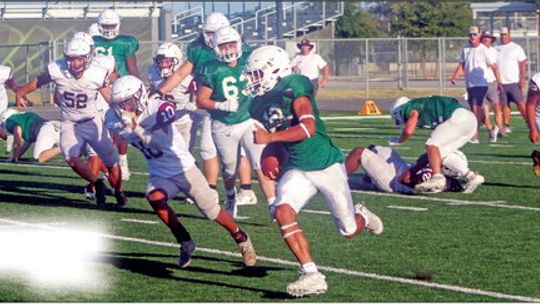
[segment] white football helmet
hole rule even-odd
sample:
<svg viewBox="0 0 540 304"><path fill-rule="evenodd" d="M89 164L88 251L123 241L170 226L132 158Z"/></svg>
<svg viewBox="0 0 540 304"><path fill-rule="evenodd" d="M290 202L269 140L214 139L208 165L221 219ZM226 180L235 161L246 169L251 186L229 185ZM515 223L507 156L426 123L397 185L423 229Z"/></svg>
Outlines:
<svg viewBox="0 0 540 304"><path fill-rule="evenodd" d="M405 122L404 118L401 115L401 106L410 101L410 99L404 96L400 97L400 98L396 99L391 109L391 117L393 121L395 126L399 126L404 124Z"/></svg>
<svg viewBox="0 0 540 304"><path fill-rule="evenodd" d="M214 47L213 40L213 34L220 28L224 26L229 26L230 22L224 14L220 12L213 12L207 17L206 22L203 28L203 34L205 42L207 46L212 48Z"/></svg>
<svg viewBox="0 0 540 304"><path fill-rule="evenodd" d="M120 17L114 10L108 9L103 11L99 14L97 18L97 22L101 32L101 35L105 38L109 39L113 39L119 34L120 26Z"/></svg>
<svg viewBox="0 0 540 304"><path fill-rule="evenodd" d="M230 62L239 59L242 55L242 39L240 35L233 27L229 26L225 26L220 28L215 32L213 36L214 50L219 61ZM223 45L230 43L235 43L234 47L224 47Z"/></svg>
<svg viewBox="0 0 540 304"><path fill-rule="evenodd" d="M90 45L92 49L95 47L95 44L93 39L91 35L85 32L77 32L75 33L74 33L72 38L77 38L83 40L88 44Z"/></svg>
<svg viewBox="0 0 540 304"><path fill-rule="evenodd" d="M94 36L102 36L101 29L97 23L92 23L89 27L87 31L87 33L93 37Z"/></svg>
<svg viewBox="0 0 540 304"><path fill-rule="evenodd" d="M111 106L118 115L125 111L123 108L123 103L129 100L134 96L136 103L136 111L142 112L146 107L148 99L146 89L142 81L138 78L132 75L126 75L119 78L113 83L112 87L111 102Z"/></svg>
<svg viewBox="0 0 540 304"><path fill-rule="evenodd" d="M291 62L289 56L285 50L276 46L263 46L253 51L249 57L244 70L247 80L246 90L249 95L253 97L258 96L262 96L272 89L273 89L280 79L291 74Z"/></svg>
<svg viewBox="0 0 540 304"><path fill-rule="evenodd" d="M73 38L64 45L63 55L64 53L64 60L70 73L76 77L80 77L85 70L89 67L92 61L92 51L91 47L85 40L78 38Z"/></svg>
<svg viewBox="0 0 540 304"><path fill-rule="evenodd" d="M159 74L163 77L167 77L169 76L180 67L184 60L184 55L180 48L176 44L169 42L164 42L155 51L153 56L153 60L155 67Z"/></svg>
<svg viewBox="0 0 540 304"><path fill-rule="evenodd" d="M19 111L13 108L7 108L7 109L0 113L0 128L4 128L5 127L5 123L7 120L11 115L19 113Z"/></svg>

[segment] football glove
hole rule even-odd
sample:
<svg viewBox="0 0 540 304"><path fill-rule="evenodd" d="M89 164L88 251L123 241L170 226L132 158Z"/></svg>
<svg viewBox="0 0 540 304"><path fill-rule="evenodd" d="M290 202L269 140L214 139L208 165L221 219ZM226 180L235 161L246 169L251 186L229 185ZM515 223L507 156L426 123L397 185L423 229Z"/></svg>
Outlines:
<svg viewBox="0 0 540 304"><path fill-rule="evenodd" d="M223 102L216 102L215 105L215 109L218 110L228 112L235 112L238 110L239 104L237 99L229 99Z"/></svg>

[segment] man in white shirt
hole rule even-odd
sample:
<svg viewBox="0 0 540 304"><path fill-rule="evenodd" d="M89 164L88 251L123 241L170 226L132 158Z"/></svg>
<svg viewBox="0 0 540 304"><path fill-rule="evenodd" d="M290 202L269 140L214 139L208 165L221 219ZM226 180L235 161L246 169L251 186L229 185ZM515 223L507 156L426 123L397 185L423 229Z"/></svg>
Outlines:
<svg viewBox="0 0 540 304"><path fill-rule="evenodd" d="M486 102L483 107L484 117L484 124L489 131L489 143L496 143L499 131L502 130L503 126L502 112L500 107L499 96L496 82L493 81L488 84L488 91L485 99L492 106L495 116L495 120L496 124L494 127L491 123L489 115L489 106ZM496 41L496 37L492 35L489 31L483 31L481 35L481 42L486 46L488 50L488 54L492 59L492 61L496 61L498 53L496 49L491 45ZM490 79L495 80L495 77L490 69L489 71L487 71L492 75L488 75Z"/></svg>
<svg viewBox="0 0 540 304"><path fill-rule="evenodd" d="M462 51L459 63L451 78L451 83L455 85L457 77L464 73L469 104L478 121L478 126L484 122L483 115L482 106L488 90L489 83L496 81L498 90L501 91L503 90L498 69L495 61L489 56L487 47L480 42L480 33L478 27L472 26L469 30L469 45L465 46ZM474 143L479 143L478 135L469 142ZM495 79L490 78L495 76Z"/></svg>
<svg viewBox="0 0 540 304"><path fill-rule="evenodd" d="M503 113L504 127L500 133L504 135L511 132L510 127L510 102L516 103L519 111L523 118L526 119L524 97L522 91L525 87L526 83L526 56L524 51L521 46L511 41L510 30L506 27L502 27L500 31L500 38L501 44L495 48L498 50L497 65L500 69L501 79L505 92L500 94L500 99Z"/></svg>
<svg viewBox="0 0 540 304"><path fill-rule="evenodd" d="M297 46L300 50L300 53L292 61L292 70L297 73L299 73L309 78L312 83L314 95L315 96L319 87L323 88L326 84L330 71L330 67L322 57L315 53L314 43L313 43L307 39L303 39ZM322 77L319 82L319 73L322 69Z"/></svg>

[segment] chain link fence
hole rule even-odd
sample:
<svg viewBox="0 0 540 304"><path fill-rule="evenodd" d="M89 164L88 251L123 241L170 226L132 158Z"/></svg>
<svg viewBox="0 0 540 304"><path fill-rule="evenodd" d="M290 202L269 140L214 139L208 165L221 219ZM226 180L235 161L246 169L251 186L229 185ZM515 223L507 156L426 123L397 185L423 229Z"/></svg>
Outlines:
<svg viewBox="0 0 540 304"><path fill-rule="evenodd" d="M394 89L398 90L415 89L428 89L443 94L452 88L464 88L463 80L456 86L452 86L449 80L459 61L461 50L468 43L467 38L371 38L369 39L316 39L312 40L316 45L316 51L331 65L331 80L328 85L327 89L362 89L367 99L371 96L371 92L376 89ZM14 71L14 78L19 85L23 85L43 71L49 62L62 58L63 41L51 41L34 44L6 45L0 46L0 54L3 64L11 66ZM539 54L538 49L540 37L516 37L512 40L523 47L527 56L528 77L538 71ZM161 42L141 41L137 54L138 66L142 79L146 80L146 72L148 65L152 64L152 54ZM287 50L292 58L297 53L296 40L274 40L269 42L264 40L249 40L246 42L254 48L267 44L277 45ZM50 93L52 87L42 89L41 99L43 103L51 102ZM186 43L178 43L185 51Z"/></svg>

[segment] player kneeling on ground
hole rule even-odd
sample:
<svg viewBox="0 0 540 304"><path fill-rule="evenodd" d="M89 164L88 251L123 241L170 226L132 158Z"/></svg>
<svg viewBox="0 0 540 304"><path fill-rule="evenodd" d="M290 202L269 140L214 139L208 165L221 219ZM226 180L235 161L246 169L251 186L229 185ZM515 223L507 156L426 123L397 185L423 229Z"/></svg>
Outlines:
<svg viewBox="0 0 540 304"><path fill-rule="evenodd" d="M28 150L33 143L35 143L33 157L40 162L44 162L60 153L59 143L60 121L48 121L33 112L21 112L12 108L1 113L0 120L0 126L14 136L14 146L12 158L8 160L11 162L17 162L22 155Z"/></svg>
<svg viewBox="0 0 540 304"><path fill-rule="evenodd" d="M180 245L180 257L178 267L187 267L191 261L191 255L195 248L195 244L185 227L179 222L173 209L167 204L167 200L175 197L179 192L183 192L194 201L196 205L206 217L216 222L225 228L231 235L237 244L245 266L254 266L256 262L256 255L255 250L247 233L238 227L233 218L218 205L218 193L210 188L203 174L195 164L195 160L189 152L182 135L173 124L175 117L175 105L171 102L159 99L147 100L147 93L141 80L128 74L118 79L112 86L112 100L111 107L106 114L106 123L111 132L119 135L141 151L147 160L147 169L150 174L146 197L158 217L168 226Z"/></svg>
<svg viewBox="0 0 540 304"><path fill-rule="evenodd" d="M418 184L427 180L432 177L432 171L429 167L426 154L422 154L416 163L412 164L407 162L392 148L374 145L371 145L366 148L358 147L352 150L346 158L345 164L351 188L366 190L374 190L386 192L394 192L406 194L416 194L414 187ZM483 177L472 171L468 167L468 163L466 157L461 151L457 150L442 160L442 172L447 180L446 185L443 191L450 192L456 192L471 193L484 181ZM366 174L362 175L353 174L359 167L363 168ZM469 176L477 174L480 177L473 179ZM466 182L460 180L465 178Z"/></svg>
<svg viewBox="0 0 540 304"><path fill-rule="evenodd" d="M343 162L344 158L341 152L331 141L326 132L323 122L319 117L318 109L313 94L312 84L307 77L297 74L291 74L291 66L287 51L275 46L265 46L255 50L250 56L245 68L246 77L248 81L246 92L255 97L250 108L250 114L267 129L263 129L258 123L254 132L254 139L256 144L269 144L275 142L283 142L288 154L288 162L278 183L275 204L275 218L279 224L281 233L287 245L301 265L301 277L287 286L287 291L290 295L298 297L310 294L324 293L327 289L325 276L319 272L313 260L306 237L297 221L298 213L319 190L329 207L339 232L349 239L367 228L376 235L383 232L383 223L378 217L361 204L353 205L352 199Z"/></svg>
<svg viewBox="0 0 540 304"><path fill-rule="evenodd" d="M401 97L396 100L391 111L391 116L393 121L396 126L403 126L401 136L397 139L394 138L389 141L389 145L398 145L407 141L414 133L417 127L429 127L434 129L430 137L426 142L426 151L430 167L434 174L427 180L415 186L415 190L419 192L426 192L435 193L443 191L446 185L446 179L442 173L442 168L441 164L443 159L464 145L476 134L477 122L476 118L472 112L466 109L454 98L442 96L432 96L412 99L405 97ZM470 178L481 178L477 175L471 175Z"/></svg>

